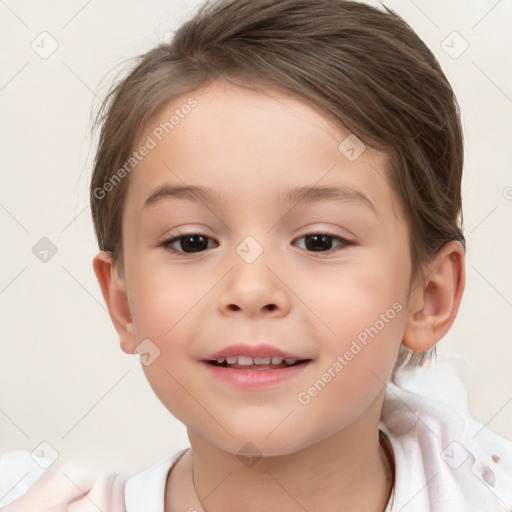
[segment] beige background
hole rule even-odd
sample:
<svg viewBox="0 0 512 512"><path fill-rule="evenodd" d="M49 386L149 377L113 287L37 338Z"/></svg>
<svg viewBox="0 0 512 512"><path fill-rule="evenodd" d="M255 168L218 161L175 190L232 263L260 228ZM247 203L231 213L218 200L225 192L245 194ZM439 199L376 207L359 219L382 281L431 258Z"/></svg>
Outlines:
<svg viewBox="0 0 512 512"><path fill-rule="evenodd" d="M0 222L1 226L0 304L1 312L0 393L0 450L19 448L31 450L45 440L64 458L83 459L113 470L134 472L189 444L184 427L165 410L151 390L136 359L121 352L90 264L96 251L89 211L87 190L94 148L89 139L90 111L104 95L114 67L126 58L147 50L177 26L197 6L197 1L155 0L144 2L112 0L105 2L90 1L44 2L7 0L0 3L1 64L0 68L1 152ZM385 3L404 17L434 51L453 85L461 106L467 145L464 185L466 235L468 240L467 286L461 312L450 334L439 344L439 352L457 353L465 359L464 378L469 388L471 408L477 419L505 437L512 438L512 267L512 183L511 158L512 80L510 63L512 15L512 2L505 0L436 0L390 0ZM44 264L31 251L43 236L49 238L59 251ZM56 52L44 59L31 48L31 43L42 53L58 43ZM455 59L466 40L470 47Z"/></svg>

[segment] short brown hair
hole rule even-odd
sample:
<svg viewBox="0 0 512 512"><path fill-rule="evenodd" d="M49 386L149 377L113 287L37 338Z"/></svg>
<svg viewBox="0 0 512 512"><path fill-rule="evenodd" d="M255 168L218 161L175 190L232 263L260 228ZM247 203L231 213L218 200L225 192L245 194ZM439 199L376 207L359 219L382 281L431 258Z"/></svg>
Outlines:
<svg viewBox="0 0 512 512"><path fill-rule="evenodd" d="M198 89L217 79L239 81L239 85L285 92L306 101L324 115L360 138L364 143L389 155L388 179L401 203L409 230L413 276L449 241L458 240L465 244L462 232L461 182L463 162L463 138L457 102L451 87L434 55L402 18L387 8L381 10L358 2L345 0L214 0L204 4L191 19L178 28L170 42L162 43L136 59L134 67L128 75L112 87L99 109L95 124L101 128L90 191L92 216L100 249L111 252L114 264L122 267L121 219L128 178L119 180L106 195L104 186L130 157L139 136L153 114L172 98ZM397 363L424 364L431 352L412 353L402 347Z"/></svg>

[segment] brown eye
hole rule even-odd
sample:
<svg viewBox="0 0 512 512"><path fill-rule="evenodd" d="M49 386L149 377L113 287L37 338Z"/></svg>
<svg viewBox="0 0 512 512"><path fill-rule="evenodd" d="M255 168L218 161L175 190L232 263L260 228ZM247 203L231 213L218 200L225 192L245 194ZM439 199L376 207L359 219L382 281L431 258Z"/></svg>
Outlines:
<svg viewBox="0 0 512 512"><path fill-rule="evenodd" d="M191 254L204 251L209 248L208 241L213 240L203 234L186 234L177 236L163 242L160 245L174 252L178 253Z"/></svg>
<svg viewBox="0 0 512 512"><path fill-rule="evenodd" d="M342 248L351 244L351 242L342 237L333 234L323 233L307 234L297 240L305 239L304 249L308 251L315 252L328 252L336 249L335 247L333 250L333 242L339 244L338 248Z"/></svg>

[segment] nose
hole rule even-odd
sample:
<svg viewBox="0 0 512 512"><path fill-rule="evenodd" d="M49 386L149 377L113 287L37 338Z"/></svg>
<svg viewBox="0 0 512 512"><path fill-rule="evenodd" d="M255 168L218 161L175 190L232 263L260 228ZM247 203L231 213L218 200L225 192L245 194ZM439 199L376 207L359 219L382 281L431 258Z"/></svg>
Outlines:
<svg viewBox="0 0 512 512"><path fill-rule="evenodd" d="M244 315L248 317L264 316L269 317L280 317L288 314L290 307L290 291L286 284L286 280L277 270L267 265L263 253L257 260L251 263L236 255L233 260L234 265L223 281L223 287L218 297L219 310L226 315Z"/></svg>

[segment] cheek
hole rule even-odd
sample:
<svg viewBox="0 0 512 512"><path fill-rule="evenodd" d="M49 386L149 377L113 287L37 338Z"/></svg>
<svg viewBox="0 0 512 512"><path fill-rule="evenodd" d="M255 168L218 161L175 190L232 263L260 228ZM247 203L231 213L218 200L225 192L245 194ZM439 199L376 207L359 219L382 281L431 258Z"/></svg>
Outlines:
<svg viewBox="0 0 512 512"><path fill-rule="evenodd" d="M365 414L380 415L379 397L384 395L389 377L396 360L402 337L405 316L401 305L396 302L390 308L382 310L379 306L356 301L347 304L345 321L338 321L339 334L325 349L315 366L315 372L303 385L294 398L299 408L293 418L304 425L305 434L309 431L312 439L316 436L324 438L347 427L355 422ZM324 421L320 423L314 419L323 417ZM372 413L371 404L377 404ZM357 309L366 305L368 309ZM380 318L381 310L384 316Z"/></svg>
<svg viewBox="0 0 512 512"><path fill-rule="evenodd" d="M198 364L192 353L197 332L193 329L193 309L198 300L197 293L191 291L180 294L172 293L172 288L152 287L147 282L144 291L140 292L134 306L134 311L137 318L135 330L140 347L149 347L149 356L146 361L141 354L142 368L148 382L156 395L165 407L178 419L186 424L198 414L195 402L191 397L201 397L201 383L194 379L191 369L195 370L194 365ZM139 350L140 354L145 350Z"/></svg>
<svg viewBox="0 0 512 512"><path fill-rule="evenodd" d="M340 270L334 279L331 273L316 272L315 288L303 288L301 292L315 315L309 315L314 319L316 332L321 334L322 345L319 361L319 371L329 370L336 375L329 387L330 391L324 395L327 401L331 399L339 401L348 389L352 397L360 397L356 400L351 400L352 405L368 403L366 399L386 383L394 365L403 336L406 323L406 303L408 291L408 272L407 261L401 262L403 268L396 264L389 265L385 260L381 260L365 261L356 267L352 266ZM329 380L329 375L325 375L325 380L319 375L320 381Z"/></svg>
<svg viewBox="0 0 512 512"><path fill-rule="evenodd" d="M156 343L166 343L171 338L176 338L175 331L179 331L182 324L186 324L194 315L194 310L198 304L207 294L211 286L207 279L201 278L201 272L181 271L161 266L151 269L138 268L130 277L130 303L139 339L149 337Z"/></svg>
<svg viewBox="0 0 512 512"><path fill-rule="evenodd" d="M174 414L174 406L180 407L191 400L182 387L186 383L187 391L194 393L196 386L195 379L190 379L190 365L197 362L201 354L198 353L198 341L203 340L203 348L209 327L212 323L209 317L215 314L212 292L216 292L214 285L225 272L217 268L212 271L205 270L199 261L196 267L188 261L180 265L174 258L171 263L167 263L164 250L151 250L137 245L137 241L126 236L126 271L129 288L130 306L137 343L146 343L157 356L150 364L142 366L147 378L157 395Z"/></svg>
<svg viewBox="0 0 512 512"><path fill-rule="evenodd" d="M361 261L353 265L341 266L335 273L329 268L316 270L314 276L314 285L303 281L295 285L295 291L309 311L305 311L306 315L315 321L318 326L316 331L333 347L343 348L342 344L359 336L363 343L369 335L366 330L390 333L393 329L397 333L403 325L402 316L398 314L404 310L408 292L407 269L405 264L401 271L398 266L387 265L382 261Z"/></svg>
<svg viewBox="0 0 512 512"><path fill-rule="evenodd" d="M332 319L336 334L325 335L322 350L316 365L316 374L309 384L311 388L302 390L307 394L304 403L317 395L322 395L318 402L344 404L357 415L359 405L364 408L386 384L396 360L403 335L405 324L405 309L400 301L370 303L372 302L353 296L346 302L344 311Z"/></svg>
<svg viewBox="0 0 512 512"><path fill-rule="evenodd" d="M193 357L191 353L197 333L194 329L195 307L208 290L208 285L198 279L193 280L187 276L187 285L176 271L171 278L165 275L165 268L160 272L145 272L140 266L131 276L130 287L132 317L143 370L153 390L166 406L173 410L181 407L181 402L188 400L179 384L186 380L185 369Z"/></svg>

